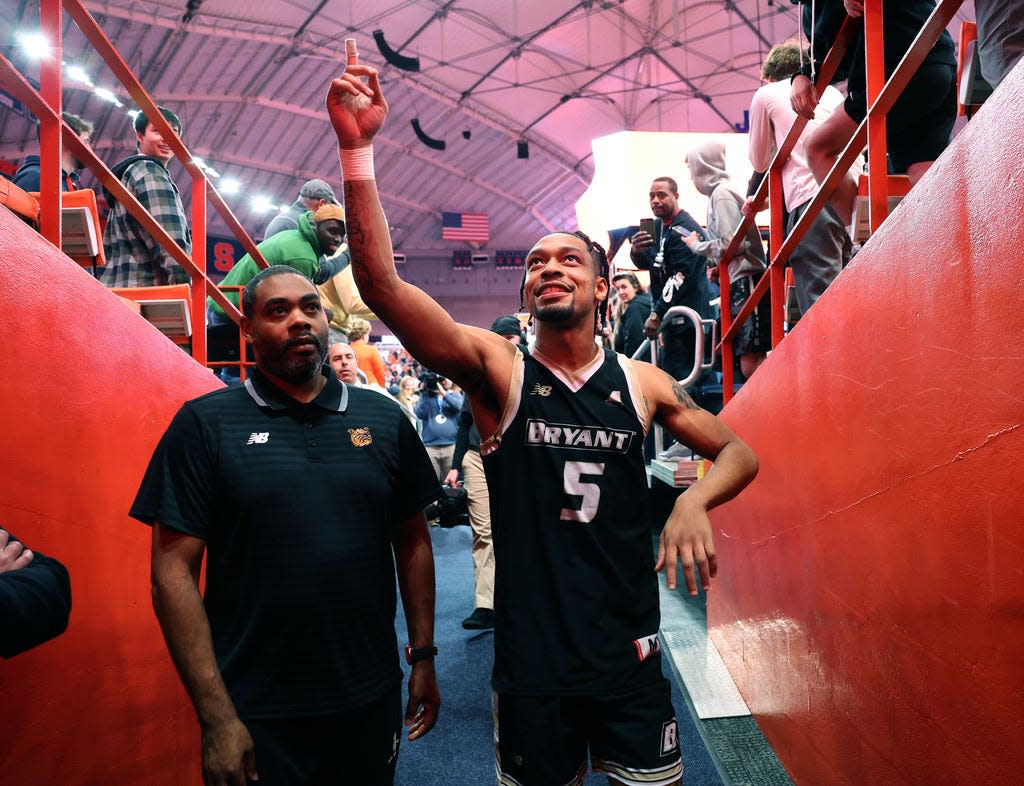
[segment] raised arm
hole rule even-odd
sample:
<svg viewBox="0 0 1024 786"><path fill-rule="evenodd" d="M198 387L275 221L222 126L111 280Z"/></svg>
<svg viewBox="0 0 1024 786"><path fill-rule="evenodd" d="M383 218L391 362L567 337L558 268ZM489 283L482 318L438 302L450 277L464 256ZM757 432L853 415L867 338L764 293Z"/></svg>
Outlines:
<svg viewBox="0 0 1024 786"><path fill-rule="evenodd" d="M685 581L690 595L697 595L697 575L706 591L718 569L708 511L734 497L753 480L758 470L758 460L752 450L715 416L699 407L680 385L661 370L644 363L636 363L637 369L645 395L656 419L679 441L696 451L700 456L715 461L712 469L678 497L660 536L657 570L665 569L668 588L675 589L677 561L681 561Z"/></svg>
<svg viewBox="0 0 1024 786"><path fill-rule="evenodd" d="M469 390L478 390L495 369L484 370L489 362L507 358L508 376L511 372L511 353L501 338L484 330L458 325L441 306L423 291L401 280L395 268L390 234L374 178L372 140L381 127L388 112L376 69L364 65L350 64L343 75L332 81L326 99L326 107L338 139L343 172L346 214L354 277L361 295L367 304L388 326L417 360Z"/></svg>

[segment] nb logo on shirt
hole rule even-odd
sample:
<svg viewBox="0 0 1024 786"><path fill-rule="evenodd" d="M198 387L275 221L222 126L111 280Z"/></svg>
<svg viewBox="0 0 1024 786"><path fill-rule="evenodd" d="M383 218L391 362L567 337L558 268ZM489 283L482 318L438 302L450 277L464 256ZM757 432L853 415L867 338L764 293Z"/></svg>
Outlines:
<svg viewBox="0 0 1024 786"><path fill-rule="evenodd" d="M548 385L546 386L536 383L533 387L531 391L531 395L539 395L545 397L550 396L552 391L552 386Z"/></svg>
<svg viewBox="0 0 1024 786"><path fill-rule="evenodd" d="M254 432L250 434L247 445L260 444L264 444L268 442L269 438L269 432Z"/></svg>

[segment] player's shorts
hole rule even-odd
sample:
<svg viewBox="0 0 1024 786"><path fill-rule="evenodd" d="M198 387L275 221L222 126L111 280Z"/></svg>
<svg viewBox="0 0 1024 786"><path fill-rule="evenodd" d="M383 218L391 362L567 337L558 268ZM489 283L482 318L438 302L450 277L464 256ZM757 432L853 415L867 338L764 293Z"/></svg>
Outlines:
<svg viewBox="0 0 1024 786"><path fill-rule="evenodd" d="M956 83L954 66L940 63L926 63L920 67L887 115L887 148L895 173L905 173L908 166L915 163L936 160L948 144L956 116ZM866 115L866 93L862 87L852 88L843 105L847 115L859 125Z"/></svg>
<svg viewBox="0 0 1024 786"><path fill-rule="evenodd" d="M379 699L363 707L342 714L294 719L247 719L243 721L254 741L255 762L259 780L250 783L276 786L327 786L339 783L357 783L363 786L392 786L403 727L403 711L400 683Z"/></svg>
<svg viewBox="0 0 1024 786"><path fill-rule="evenodd" d="M677 737L677 726L669 685L663 676L658 681L641 685L627 693L611 696L525 696L492 693L496 748L496 764L500 786L580 786L587 772L588 749L591 768L630 786L668 786L681 780L683 768Z"/></svg>

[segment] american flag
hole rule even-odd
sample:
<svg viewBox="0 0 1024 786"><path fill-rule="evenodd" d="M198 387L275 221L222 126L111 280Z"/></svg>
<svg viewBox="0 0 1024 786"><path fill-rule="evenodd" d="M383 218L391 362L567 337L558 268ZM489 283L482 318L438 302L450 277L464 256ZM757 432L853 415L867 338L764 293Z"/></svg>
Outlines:
<svg viewBox="0 0 1024 786"><path fill-rule="evenodd" d="M442 212L442 240L459 240L480 243L486 243L489 238L489 219L487 213L472 213Z"/></svg>

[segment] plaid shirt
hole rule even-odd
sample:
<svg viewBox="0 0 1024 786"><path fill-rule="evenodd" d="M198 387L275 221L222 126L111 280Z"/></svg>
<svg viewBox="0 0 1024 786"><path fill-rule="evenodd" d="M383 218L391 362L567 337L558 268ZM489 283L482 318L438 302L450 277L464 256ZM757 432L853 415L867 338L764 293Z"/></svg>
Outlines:
<svg viewBox="0 0 1024 786"><path fill-rule="evenodd" d="M115 201L110 211L104 234L104 249L106 264L102 269L100 281L109 287L139 287L183 283L189 283L189 276L160 245L119 202ZM178 190L165 168L154 159L141 159L129 165L120 180L187 254L191 254L191 236Z"/></svg>

